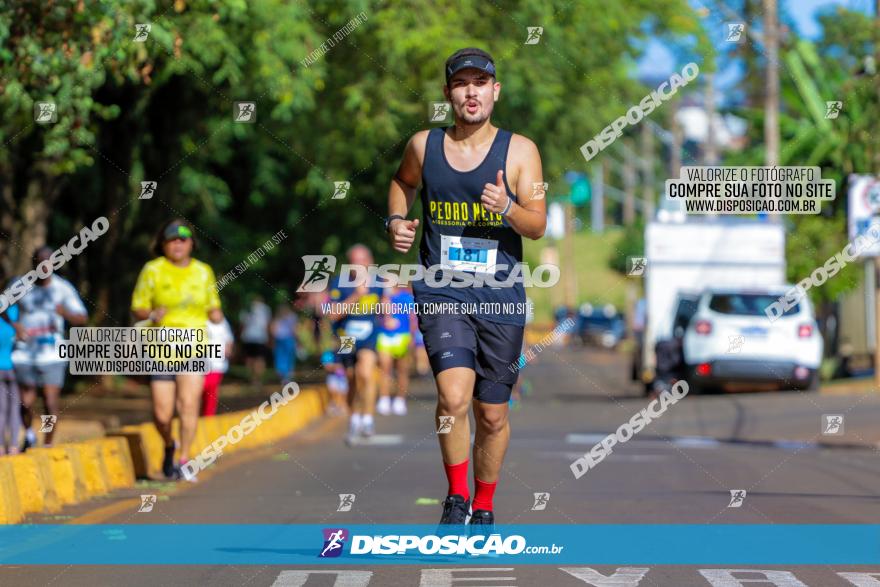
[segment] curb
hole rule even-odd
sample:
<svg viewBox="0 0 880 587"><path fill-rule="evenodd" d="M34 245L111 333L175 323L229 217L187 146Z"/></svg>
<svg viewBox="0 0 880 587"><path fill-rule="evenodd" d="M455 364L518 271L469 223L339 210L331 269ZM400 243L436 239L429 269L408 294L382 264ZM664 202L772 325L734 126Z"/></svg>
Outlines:
<svg viewBox="0 0 880 587"><path fill-rule="evenodd" d="M27 514L40 512L51 513L59 511L63 505L80 503L92 497L105 494L114 489L134 485L134 471L127 445L122 438L101 438L49 448L34 448L24 454L0 457L0 524L18 524Z"/></svg>
<svg viewBox="0 0 880 587"><path fill-rule="evenodd" d="M0 524L18 524L29 513L56 513L65 505L76 504L121 488L134 486L136 478L162 477L161 468L164 444L153 423L143 423L108 432L107 437L45 448L33 448L24 454L0 457ZM230 453L249 448L268 445L301 429L323 414L330 397L325 386L303 388L294 400L283 406L270 418L263 420L252 432L235 443L228 444L222 452ZM257 413L255 408L208 417L200 417L191 453L194 457L217 439L225 435L247 415ZM175 437L179 438L179 421L175 420L173 426Z"/></svg>
<svg viewBox="0 0 880 587"><path fill-rule="evenodd" d="M322 415L329 400L329 395L324 385L301 389L300 395L286 405L280 406L274 416L261 422L249 435L241 437L238 442L226 444L223 453L231 453L244 449L262 446L272 443L301 429L313 420ZM108 436L122 438L127 445L135 476L139 478L164 479L161 468L164 451L164 442L152 422L136 425L125 426L119 430L108 432ZM243 410L206 417L200 417L191 450L191 456L194 457L220 437L224 436L246 416L257 413L256 407L250 410ZM174 437L179 439L179 421L175 420L172 426Z"/></svg>

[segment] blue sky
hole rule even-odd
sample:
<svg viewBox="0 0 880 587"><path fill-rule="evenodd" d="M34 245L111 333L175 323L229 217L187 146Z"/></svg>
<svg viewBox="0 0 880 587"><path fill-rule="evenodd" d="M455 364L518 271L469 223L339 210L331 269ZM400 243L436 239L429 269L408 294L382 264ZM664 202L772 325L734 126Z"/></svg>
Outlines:
<svg viewBox="0 0 880 587"><path fill-rule="evenodd" d="M821 32L816 17L817 13L824 11L830 7L841 6L873 15L873 0L779 0L780 7L784 6L786 11L794 20L797 31L801 36L812 39L816 38ZM638 62L638 76L666 77L672 72L680 69L682 64L677 64L674 57L660 41L650 41L645 56ZM709 27L716 24L717 35L713 35L717 46L721 47L724 43L724 37L726 30L724 23L733 21L718 11L713 10L704 23ZM739 76L735 67L730 67L719 72L718 83L721 88L734 81ZM695 9L704 6L714 8L714 2L703 3L699 0L690 0ZM730 6L735 4L729 0L716 0L716 2L723 2Z"/></svg>

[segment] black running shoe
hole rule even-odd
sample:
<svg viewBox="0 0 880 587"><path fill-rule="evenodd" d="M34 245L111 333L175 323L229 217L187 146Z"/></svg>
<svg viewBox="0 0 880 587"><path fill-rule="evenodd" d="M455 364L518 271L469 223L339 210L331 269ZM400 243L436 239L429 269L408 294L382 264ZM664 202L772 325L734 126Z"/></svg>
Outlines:
<svg viewBox="0 0 880 587"><path fill-rule="evenodd" d="M173 444L170 446L165 447L163 463L162 469L163 473L167 479L179 479L180 473L174 462L175 445Z"/></svg>
<svg viewBox="0 0 880 587"><path fill-rule="evenodd" d="M466 525L470 512L470 499L466 500L459 494L447 496L443 505L443 512L440 523L442 525Z"/></svg>
<svg viewBox="0 0 880 587"><path fill-rule="evenodd" d="M493 533L495 528L494 515L492 511L482 510L475 510L470 518L469 527L469 531L471 535L487 535Z"/></svg>

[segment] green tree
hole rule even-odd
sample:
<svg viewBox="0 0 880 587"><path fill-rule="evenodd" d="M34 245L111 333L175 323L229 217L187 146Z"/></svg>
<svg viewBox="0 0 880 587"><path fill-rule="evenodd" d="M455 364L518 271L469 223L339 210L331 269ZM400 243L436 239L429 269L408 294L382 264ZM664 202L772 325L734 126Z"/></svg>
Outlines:
<svg viewBox="0 0 880 587"><path fill-rule="evenodd" d="M272 235L283 229L290 237L223 290L224 302L234 307L251 292L283 300L298 285L302 272L300 255L318 252L339 255L358 240L373 247L380 262L392 256L381 229L388 186L409 136L428 125L428 103L441 100L445 56L464 46L483 46L497 58L502 91L495 123L532 138L542 151L547 181L560 184L563 171L585 167L578 147L644 95L644 88L629 75L648 38L660 36L694 51L707 50L699 22L685 0L635 1L625 3L522 0L505 4L414 0L377 7L364 1L337 0L312 4L270 0L190 0L129 2L60 0L50 4L29 3L0 15L1 150L0 155L0 261L8 272L23 271L35 244L65 242L80 226L106 214L112 229L64 270L75 279L99 322L125 324L131 288L158 223L171 216L184 216L196 226L201 245L196 255L212 264L221 276ZM33 123L33 103L50 100L58 104L58 121L50 126ZM256 102L256 124L233 122L233 102ZM331 200L334 180L352 182L347 199ZM139 201L140 181L158 181L156 196ZM539 44L525 45L528 25L545 27ZM134 42L135 24L152 25L146 42ZM309 62L305 59L335 35L328 51ZM358 23L345 35L337 32L352 21Z"/></svg>

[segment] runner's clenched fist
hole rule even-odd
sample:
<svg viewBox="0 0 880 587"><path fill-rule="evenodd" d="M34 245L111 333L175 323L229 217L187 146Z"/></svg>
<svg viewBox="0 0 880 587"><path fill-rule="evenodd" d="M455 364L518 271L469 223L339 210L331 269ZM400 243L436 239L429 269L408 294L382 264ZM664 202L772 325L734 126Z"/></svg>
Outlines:
<svg viewBox="0 0 880 587"><path fill-rule="evenodd" d="M416 230L419 225L419 219L410 220L402 219L394 219L389 227L390 239L394 250L405 254L410 248L415 240Z"/></svg>

